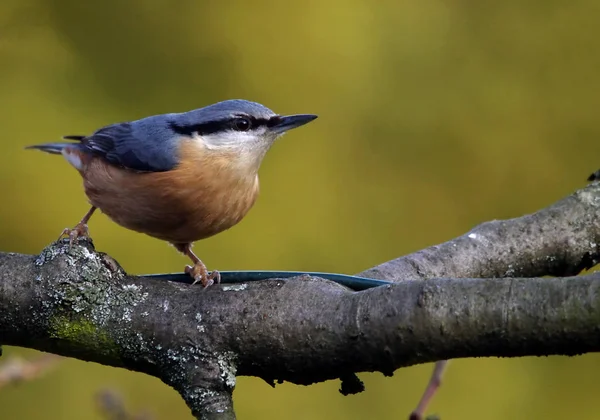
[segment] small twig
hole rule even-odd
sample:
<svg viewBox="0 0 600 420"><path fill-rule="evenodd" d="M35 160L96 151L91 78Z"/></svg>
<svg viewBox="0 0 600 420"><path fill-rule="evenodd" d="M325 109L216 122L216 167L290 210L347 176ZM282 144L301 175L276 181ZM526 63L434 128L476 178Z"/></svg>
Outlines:
<svg viewBox="0 0 600 420"><path fill-rule="evenodd" d="M102 389L96 395L96 402L99 409L103 415L107 420L152 420L154 417L146 411L143 411L138 413L132 414L127 411L125 407L124 398L117 391L109 389Z"/></svg>
<svg viewBox="0 0 600 420"><path fill-rule="evenodd" d="M9 385L38 378L47 372L50 368L54 367L61 357L50 353L45 353L33 360L26 360L20 357L15 356L0 365L0 388Z"/></svg>
<svg viewBox="0 0 600 420"><path fill-rule="evenodd" d="M422 420L424 413L436 392L441 384L442 377L449 361L446 360L436 362L429 382L415 410L410 414L409 420Z"/></svg>

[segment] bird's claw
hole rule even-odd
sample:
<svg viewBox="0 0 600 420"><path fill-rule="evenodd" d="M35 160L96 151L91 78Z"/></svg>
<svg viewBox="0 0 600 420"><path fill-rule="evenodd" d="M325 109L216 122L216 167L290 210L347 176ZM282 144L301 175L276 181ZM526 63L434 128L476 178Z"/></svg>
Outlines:
<svg viewBox="0 0 600 420"><path fill-rule="evenodd" d="M200 282L204 288L220 283L220 273L215 270L209 273L205 265L201 262L197 262L194 266L185 266L185 273L191 276L194 280L192 286Z"/></svg>
<svg viewBox="0 0 600 420"><path fill-rule="evenodd" d="M89 232L87 224L83 223L79 223L73 228L65 228L61 234L58 239L59 240L65 236L69 238L69 250L71 249L73 244L76 239L89 237Z"/></svg>

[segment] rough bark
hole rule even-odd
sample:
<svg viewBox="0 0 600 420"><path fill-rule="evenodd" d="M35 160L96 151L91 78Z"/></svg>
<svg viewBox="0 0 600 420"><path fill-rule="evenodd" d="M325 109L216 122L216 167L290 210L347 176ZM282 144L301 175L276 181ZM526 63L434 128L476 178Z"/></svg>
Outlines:
<svg viewBox="0 0 600 420"><path fill-rule="evenodd" d="M600 259L600 185L596 182L538 213L511 220L487 222L451 241L397 259L365 271L360 275L397 281L392 285L356 292L329 281L305 276L286 280L279 279L232 285L220 285L204 290L197 286L128 276L110 256L95 251L91 242L81 241L70 249L63 241L49 245L39 256L0 253L0 340L2 344L27 347L142 372L158 377L179 391L197 419L235 419L231 397L237 375L259 376L270 383L284 380L303 385L342 377L342 393L353 393L363 388L354 373L374 370L390 376L396 369L414 364L460 357L577 354L600 350L600 274L572 277L583 269L592 267Z"/></svg>

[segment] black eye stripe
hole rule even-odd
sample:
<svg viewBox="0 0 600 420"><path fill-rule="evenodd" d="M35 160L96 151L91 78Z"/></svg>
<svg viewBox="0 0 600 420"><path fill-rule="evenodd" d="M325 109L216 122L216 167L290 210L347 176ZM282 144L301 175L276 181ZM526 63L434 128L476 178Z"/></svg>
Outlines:
<svg viewBox="0 0 600 420"><path fill-rule="evenodd" d="M275 126L281 122L281 117L277 116L274 116L270 118L265 120L263 124L270 128Z"/></svg>
<svg viewBox="0 0 600 420"><path fill-rule="evenodd" d="M238 118L247 118L251 123L252 128L256 128L261 126L272 127L280 121L280 117L276 116L269 118L256 118L248 116L237 116L230 118L216 121L212 121L204 123L191 125L180 125L173 121L169 122L169 125L172 130L178 134L182 135L191 136L195 133L202 135L214 134L214 133L227 131L232 129L233 125Z"/></svg>

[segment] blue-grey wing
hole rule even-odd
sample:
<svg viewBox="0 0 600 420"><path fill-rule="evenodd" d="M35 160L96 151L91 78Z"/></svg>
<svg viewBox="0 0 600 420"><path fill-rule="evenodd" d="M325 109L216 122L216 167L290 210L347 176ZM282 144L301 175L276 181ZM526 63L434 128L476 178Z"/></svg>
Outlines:
<svg viewBox="0 0 600 420"><path fill-rule="evenodd" d="M112 164L138 171L149 172L158 172L172 170L177 164L176 139L161 130L150 130L134 126L134 123L119 123L102 128L91 135L82 139L82 144L93 154L101 157Z"/></svg>

